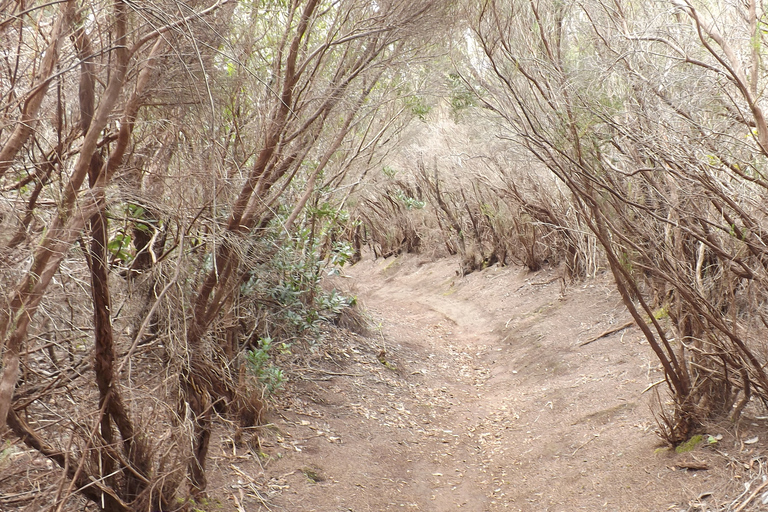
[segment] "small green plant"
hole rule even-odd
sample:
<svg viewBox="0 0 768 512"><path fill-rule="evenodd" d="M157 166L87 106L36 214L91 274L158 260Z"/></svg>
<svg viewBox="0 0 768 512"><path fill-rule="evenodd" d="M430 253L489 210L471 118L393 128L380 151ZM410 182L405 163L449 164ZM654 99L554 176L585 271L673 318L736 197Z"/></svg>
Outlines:
<svg viewBox="0 0 768 512"><path fill-rule="evenodd" d="M402 190L398 190L395 194L397 199L405 205L407 209L422 209L426 207L426 202L407 196Z"/></svg>
<svg viewBox="0 0 768 512"><path fill-rule="evenodd" d="M202 498L196 499L190 497L186 498L177 498L176 501L178 505L188 505L190 512L210 512L223 510L223 506L219 500L213 500L206 498Z"/></svg>
<svg viewBox="0 0 768 512"><path fill-rule="evenodd" d="M675 452L679 454L686 453L694 450L697 445L703 441L703 435L694 435L688 440L682 443L675 448Z"/></svg>
<svg viewBox="0 0 768 512"><path fill-rule="evenodd" d="M137 230L141 231L146 234L151 235L153 231L152 226L157 227L162 224L162 223L157 220L150 217L144 207L132 203L128 203L125 208L125 213L128 220L133 222L133 227Z"/></svg>
<svg viewBox="0 0 768 512"><path fill-rule="evenodd" d="M351 300L335 291L328 292L321 287L323 274L338 274L341 268L354 257L355 249L348 241L333 241L331 230L340 223L348 221L348 214L325 203L312 209L313 216L318 222L314 225L299 227L290 239L275 239L270 258L251 269L250 278L239 287L243 297L254 297L261 306L265 302L259 298L269 298L269 303L277 304L269 324L279 329L280 338L312 337L319 332L320 322L336 319L343 309L351 305ZM324 255L319 241L327 240ZM268 332L276 332L273 327Z"/></svg>
<svg viewBox="0 0 768 512"><path fill-rule="evenodd" d="M427 104L423 98L415 96L411 96L406 98L405 104L410 110L413 115L417 117L420 121L426 122L426 118L433 108Z"/></svg>
<svg viewBox="0 0 768 512"><path fill-rule="evenodd" d="M6 440L3 446L2 450L0 450L0 468L4 467L8 464L12 454L16 453L19 450L9 441L11 440Z"/></svg>
<svg viewBox="0 0 768 512"><path fill-rule="evenodd" d="M329 275L336 275L340 274L340 269L353 258L355 254L355 250L351 243L344 241L342 242L333 242L331 250L328 259L328 265L330 268L328 272Z"/></svg>
<svg viewBox="0 0 768 512"><path fill-rule="evenodd" d="M273 349L283 354L290 353L290 344L284 343L280 343L275 346L272 339L268 337L259 338L258 347L247 352L246 357L248 368L251 372L270 394L277 392L282 387L286 380L282 370L269 361L271 358L270 353Z"/></svg>
<svg viewBox="0 0 768 512"><path fill-rule="evenodd" d="M472 107L476 106L476 99L474 93L463 80L460 75L453 73L447 74L447 80L450 91L450 97L451 109L454 119L458 119L462 112Z"/></svg>
<svg viewBox="0 0 768 512"><path fill-rule="evenodd" d="M355 301L354 298L348 297L340 293L336 290L332 290L330 293L326 293L318 296L316 301L320 312L320 318L328 321L332 320L340 314L345 309L353 305Z"/></svg>
<svg viewBox="0 0 768 512"><path fill-rule="evenodd" d="M301 471L311 483L318 483L324 481L325 479L317 468L305 467Z"/></svg>
<svg viewBox="0 0 768 512"><path fill-rule="evenodd" d="M389 166L385 165L382 169L383 174L387 177L391 179L395 178L399 171Z"/></svg>
<svg viewBox="0 0 768 512"><path fill-rule="evenodd" d="M131 236L126 233L117 233L107 244L107 248L114 258L120 260L125 263L129 263L133 260L133 256L130 251L131 241Z"/></svg>
<svg viewBox="0 0 768 512"><path fill-rule="evenodd" d="M323 275L338 273L355 255L354 247L348 242L335 239L340 225L350 221L348 213L325 201L307 208L308 218L286 238L278 216L267 232L254 241L248 251L261 257L253 259L248 279L241 283L239 289L241 304L251 310L250 318L259 319L253 326L248 343L251 348L245 353L245 362L249 372L258 380L267 394L274 394L283 387L286 377L277 360L279 355L290 353L292 344L300 340L313 345L321 338L322 323L336 321L342 311L354 304L354 300L334 290L328 291L321 286ZM205 260L204 265L210 265L211 261Z"/></svg>

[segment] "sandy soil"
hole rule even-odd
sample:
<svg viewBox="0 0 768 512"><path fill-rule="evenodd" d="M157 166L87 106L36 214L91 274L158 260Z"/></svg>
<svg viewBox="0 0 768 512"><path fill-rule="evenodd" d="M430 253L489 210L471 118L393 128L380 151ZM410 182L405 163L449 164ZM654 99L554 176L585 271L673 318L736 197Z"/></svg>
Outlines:
<svg viewBox="0 0 768 512"><path fill-rule="evenodd" d="M566 511L761 510L768 494L762 494L766 459L761 454L763 439L745 444L765 429L765 421L744 419L741 424L712 426L707 434L724 437L715 444L703 443L684 455L663 448L649 404L655 392L646 390L664 376L638 329L630 327L584 345L602 333L630 320L606 276L565 288L555 269L532 274L518 268L494 268L459 278L455 260L428 262L411 255L404 258L362 262L349 269L340 284L358 295L377 326L369 337L328 335L325 346L298 366L281 410L269 427L261 429L263 474L240 478L233 488L239 488L243 509L306 511L464 510Z"/></svg>

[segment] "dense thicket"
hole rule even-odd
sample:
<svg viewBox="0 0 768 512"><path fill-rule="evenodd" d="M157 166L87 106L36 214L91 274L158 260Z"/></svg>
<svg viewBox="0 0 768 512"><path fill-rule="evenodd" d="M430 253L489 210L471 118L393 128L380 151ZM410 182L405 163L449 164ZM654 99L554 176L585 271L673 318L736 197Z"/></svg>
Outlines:
<svg viewBox="0 0 768 512"><path fill-rule="evenodd" d="M768 139L762 96L767 77L763 64L763 15L755 2L616 2L609 4L487 2L473 23L474 33L484 55L484 67L473 73L486 105L504 119L514 137L569 189L572 206L599 242L625 304L661 362L675 402L673 414L662 413L666 436L673 442L683 441L704 418L725 413L737 417L751 397L768 400L768 377L764 371L768 256L766 154Z"/></svg>
<svg viewBox="0 0 768 512"><path fill-rule="evenodd" d="M52 496L60 507L76 490L104 510L169 510L187 506L186 495L201 496L206 489L206 458L215 416L249 427L259 421L263 395L281 384L282 373L269 362L272 352L285 351L347 305L349 300L319 288L322 263L339 266L352 256L351 248L336 239L347 223L339 202L327 202L330 191L341 190L374 161L385 139L397 131L403 65L429 47L429 28L441 15L436 2L299 1L147 3L66 0L62 2L5 2L1 3L0 158L2 288L6 297L0 310L1 375L0 380L0 431L9 431L59 465L69 481Z"/></svg>
<svg viewBox="0 0 768 512"><path fill-rule="evenodd" d="M67 484L48 493L61 507L76 491L105 510L171 510L206 490L206 457L215 417L246 429L259 421L264 397L285 378L272 360L300 340L317 340L318 327L350 304L350 299L320 287L322 272L356 260L367 243L377 257L404 251L459 254L464 274L493 264L562 265L564 283L608 268L630 313L659 358L673 402L658 409L662 432L672 444L683 440L707 418L724 414L736 419L748 405L768 404L768 309L768 128L764 113L766 12L756 1L657 0L424 2L298 0L128 3L121 0L27 2L0 0L0 281L5 298L0 309L0 432L10 432L63 468Z"/></svg>
<svg viewBox="0 0 768 512"><path fill-rule="evenodd" d="M765 12L759 2L656 1L564 2L534 1L506 2L491 0L465 7L465 32L455 35L453 71L444 78L442 111L427 122L434 127L408 148L400 162L408 172L390 181L390 191L369 202L365 215L403 219L374 239L383 254L411 249L437 228L445 235L447 252L462 254L464 273L499 261L521 263L534 270L546 263L565 262L566 277L588 275L601 268L610 268L623 301L657 355L672 394L673 406L658 410L663 434L672 444L683 440L707 418L724 414L736 419L748 404L768 401L766 334L768 287L768 186L766 160L768 144L764 92L768 79L764 66ZM429 213L412 213L413 204L393 197L426 197Z"/></svg>

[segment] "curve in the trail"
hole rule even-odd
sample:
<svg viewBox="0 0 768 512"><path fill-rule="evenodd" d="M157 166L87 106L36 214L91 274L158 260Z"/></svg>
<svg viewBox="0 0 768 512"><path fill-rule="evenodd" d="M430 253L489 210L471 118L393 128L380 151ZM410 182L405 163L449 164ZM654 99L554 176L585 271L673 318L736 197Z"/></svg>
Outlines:
<svg viewBox="0 0 768 512"><path fill-rule="evenodd" d="M659 442L641 392L660 375L648 348L636 330L622 331L581 348L579 342L626 320L620 302L604 279L571 287L563 296L556 270L531 274L517 268L494 268L459 278L455 260L424 262L415 257L361 262L348 270L346 281L380 325L378 331L359 347L350 346L344 373L322 382L304 381L293 391L316 399L298 403L285 417L296 438L319 430L332 433L340 442L313 442L311 438L272 467L273 473L300 467L315 468L325 476L323 482L307 481L297 469L287 479L294 494L285 490L275 501L290 510L468 510L477 511L512 510L605 510L642 511L663 510L698 496L710 488L709 475L677 471L666 456L653 453Z"/></svg>

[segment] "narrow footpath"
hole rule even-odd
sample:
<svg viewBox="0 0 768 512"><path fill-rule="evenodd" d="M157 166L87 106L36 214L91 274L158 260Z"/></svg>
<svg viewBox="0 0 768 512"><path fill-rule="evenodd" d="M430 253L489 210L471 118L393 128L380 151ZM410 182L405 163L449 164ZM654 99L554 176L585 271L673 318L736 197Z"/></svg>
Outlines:
<svg viewBox="0 0 768 512"><path fill-rule="evenodd" d="M313 511L478 511L613 511L718 510L737 496L727 494L732 479L722 452L704 446L682 455L662 449L649 403L656 392L647 389L664 378L640 331L631 326L595 340L600 335L628 323L629 318L607 276L565 288L556 270L531 273L516 267L495 267L460 278L456 260L424 261L415 256L357 263L336 283L358 296L374 326L366 336L328 333L326 341L298 364L280 411L273 414L271 425L261 430L263 476L258 510ZM738 460L750 459L745 451Z"/></svg>

